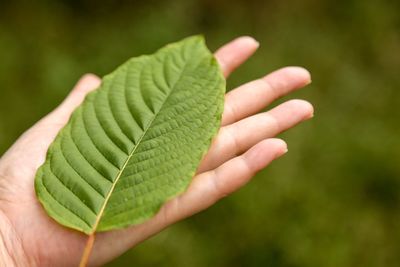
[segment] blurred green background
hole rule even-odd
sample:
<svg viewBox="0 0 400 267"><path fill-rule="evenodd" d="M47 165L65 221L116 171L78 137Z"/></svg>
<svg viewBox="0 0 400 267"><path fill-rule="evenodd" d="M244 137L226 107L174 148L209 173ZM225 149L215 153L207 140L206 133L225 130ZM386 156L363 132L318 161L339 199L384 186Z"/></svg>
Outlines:
<svg viewBox="0 0 400 267"><path fill-rule="evenodd" d="M212 266L337 267L400 266L400 2L386 0L272 1L248 0L94 1L44 1L0 1L0 155L4 152L22 132L57 105L67 94L81 75L88 72L104 75L132 56L149 53L165 44L193 34L204 33L212 50L239 35L251 35L260 41L261 47L254 57L236 72L228 82L229 89L286 65L302 65L313 73L313 84L291 96L309 100L316 106L314 119L282 135L289 145L289 153L260 174L246 187L204 212L179 223L131 250L107 266L180 266L195 267Z"/></svg>

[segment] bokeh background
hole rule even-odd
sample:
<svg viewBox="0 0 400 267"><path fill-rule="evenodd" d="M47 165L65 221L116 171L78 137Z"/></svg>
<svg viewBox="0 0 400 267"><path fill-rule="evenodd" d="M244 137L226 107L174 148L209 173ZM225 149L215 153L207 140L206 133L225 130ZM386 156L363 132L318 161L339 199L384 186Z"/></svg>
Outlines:
<svg viewBox="0 0 400 267"><path fill-rule="evenodd" d="M400 266L400 16L400 2L385 0L307 0L295 1L227 0L111 1L79 0L77 1L0 1L0 155L4 152L22 132L57 105L66 95L80 76L87 72L105 75L131 56L150 53L165 44L193 34L203 33L212 50L239 35L252 35L261 42L261 48L246 64L233 74L228 83L229 89L286 65L299 65L307 68L313 73L313 84L291 96L310 100L315 106L315 118L281 136L289 143L289 153L262 172L247 186L208 210L175 225L131 250L107 266L175 266L196 267L211 266L338 267Z"/></svg>

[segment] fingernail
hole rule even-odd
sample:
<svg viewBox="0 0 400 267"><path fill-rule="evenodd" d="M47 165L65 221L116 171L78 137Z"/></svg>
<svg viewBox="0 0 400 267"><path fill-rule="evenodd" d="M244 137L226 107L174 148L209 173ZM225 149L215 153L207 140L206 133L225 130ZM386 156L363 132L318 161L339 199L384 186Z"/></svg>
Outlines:
<svg viewBox="0 0 400 267"><path fill-rule="evenodd" d="M259 47L260 43L252 37L250 36L242 36L238 38L242 39L240 40L243 41L255 46L257 48Z"/></svg>
<svg viewBox="0 0 400 267"><path fill-rule="evenodd" d="M261 45L260 44L257 40L253 39L255 43L257 48Z"/></svg>
<svg viewBox="0 0 400 267"><path fill-rule="evenodd" d="M288 152L288 149L286 148L282 150L276 155L276 158L278 158L284 155Z"/></svg>

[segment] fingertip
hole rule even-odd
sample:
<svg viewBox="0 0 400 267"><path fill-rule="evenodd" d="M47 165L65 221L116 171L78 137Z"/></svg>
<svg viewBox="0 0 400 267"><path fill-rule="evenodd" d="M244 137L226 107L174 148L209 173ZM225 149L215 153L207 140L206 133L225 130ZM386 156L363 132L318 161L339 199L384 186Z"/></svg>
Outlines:
<svg viewBox="0 0 400 267"><path fill-rule="evenodd" d="M282 69L287 73L285 74L289 76L293 79L296 79L297 81L297 87L302 87L307 85L311 83L312 81L311 77L311 73L306 69L302 67L296 66L289 66Z"/></svg>
<svg viewBox="0 0 400 267"><path fill-rule="evenodd" d="M81 100L82 96L84 96L91 91L92 91L97 88L100 84L101 83L101 79L97 76L93 74L89 73L88 74L84 74L78 81L69 95L66 100L67 102L71 100L71 101L76 102L76 99L79 103Z"/></svg>
<svg viewBox="0 0 400 267"><path fill-rule="evenodd" d="M281 156L287 153L288 151L288 146L286 142L284 140L276 138L277 139L274 139L277 144L277 157Z"/></svg>
<svg viewBox="0 0 400 267"><path fill-rule="evenodd" d="M96 75L92 73L87 73L83 75L80 79L81 80L100 80L100 78Z"/></svg>
<svg viewBox="0 0 400 267"><path fill-rule="evenodd" d="M101 79L96 75L91 73L87 73L82 76L77 83L74 89L79 91L83 90L84 91L91 90L99 86L101 82Z"/></svg>
<svg viewBox="0 0 400 267"><path fill-rule="evenodd" d="M250 168L257 172L262 169L266 167L269 163L285 154L288 151L286 142L281 139L277 138L270 138L262 141L257 144L251 148L246 156L248 164L249 164Z"/></svg>
<svg viewBox="0 0 400 267"><path fill-rule="evenodd" d="M242 36L233 40L216 51L215 55L223 71L225 78L234 70L245 61L258 49L259 43L253 38L249 36Z"/></svg>
<svg viewBox="0 0 400 267"><path fill-rule="evenodd" d="M87 94L92 91L99 87L101 80L98 76L94 74L89 73L82 76L78 81L73 89L67 97L61 104L52 114L51 118L55 118L55 120L60 121L66 122L71 114L75 109L77 107L81 104Z"/></svg>
<svg viewBox="0 0 400 267"><path fill-rule="evenodd" d="M241 36L237 38L233 41L242 46L243 46L254 49L254 50L258 48L260 45L260 43L254 38L250 36Z"/></svg>
<svg viewBox="0 0 400 267"><path fill-rule="evenodd" d="M313 105L309 102L305 100L299 99L293 99L288 101L292 107L297 110L301 110L303 115L303 118L304 120L312 118L314 115L314 109Z"/></svg>
<svg viewBox="0 0 400 267"><path fill-rule="evenodd" d="M275 151L275 158L277 158L287 153L288 152L288 148L287 144L284 140L277 138L272 138L261 141L260 144L267 149L269 149L273 151Z"/></svg>

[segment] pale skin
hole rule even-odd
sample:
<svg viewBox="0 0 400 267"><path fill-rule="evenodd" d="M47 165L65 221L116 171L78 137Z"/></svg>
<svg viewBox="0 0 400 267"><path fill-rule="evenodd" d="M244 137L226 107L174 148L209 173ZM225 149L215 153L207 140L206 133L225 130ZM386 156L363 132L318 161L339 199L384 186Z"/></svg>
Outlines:
<svg viewBox="0 0 400 267"><path fill-rule="evenodd" d="M310 83L311 79L308 71L299 67L286 67L238 87L226 94L221 128L186 192L167 202L153 218L142 224L125 229L97 234L92 253L89 262L89 266L98 266L108 262L172 224L210 207L214 203L245 185L256 173L287 152L287 144L274 136L313 116L313 106L304 100L291 100L277 106L266 112L258 113L275 100ZM34 191L34 179L37 168L44 162L47 150L59 131L67 122L74 109L83 101L86 94L98 87L101 81L97 76L90 74L83 76L63 103L22 135L0 160L0 266L78 266L87 240L86 235L59 225L47 215L37 200ZM223 46L214 53L226 77L254 53L258 47L258 43L251 37L240 37Z"/></svg>

